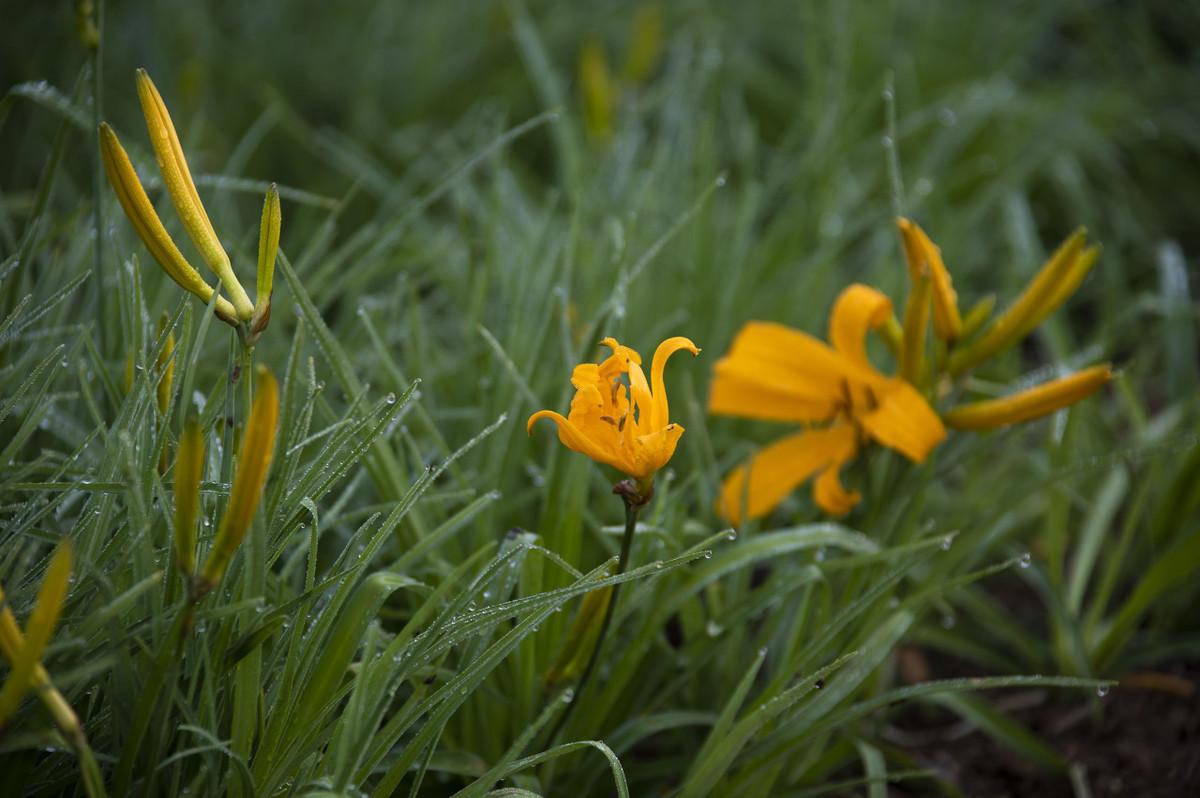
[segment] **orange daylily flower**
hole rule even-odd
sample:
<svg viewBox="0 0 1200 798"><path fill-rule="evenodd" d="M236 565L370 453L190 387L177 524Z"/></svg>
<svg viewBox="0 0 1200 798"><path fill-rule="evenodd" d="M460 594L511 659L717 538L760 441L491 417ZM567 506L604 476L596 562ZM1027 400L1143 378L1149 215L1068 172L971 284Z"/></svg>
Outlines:
<svg viewBox="0 0 1200 798"><path fill-rule="evenodd" d="M612 350L612 354L600 363L584 363L575 367L571 380L576 390L567 418L550 410L540 410L528 418L527 431L531 434L535 422L547 417L557 423L560 442L569 448L616 469L637 481L643 488L651 482L655 473L669 461L684 430L683 426L669 422L669 409L664 380L665 365L670 356L684 348L696 356L701 351L686 337L672 337L662 342L654 352L649 383L643 371L639 353L609 337L600 342Z"/></svg>
<svg viewBox="0 0 1200 798"><path fill-rule="evenodd" d="M815 475L813 498L822 509L834 515L846 514L859 500L859 493L845 490L838 477L841 466L855 457L862 443L874 441L893 449L919 464L946 436L944 425L922 395L907 380L882 374L869 363L865 343L866 334L892 320L892 303L885 295L867 286L855 283L843 291L836 301L829 323L830 346L810 335L776 323L750 322L738 333L728 354L716 364L709 404L713 414L823 425L802 430L767 447L733 471L723 483L718 511L733 523L767 514L799 485Z"/></svg>

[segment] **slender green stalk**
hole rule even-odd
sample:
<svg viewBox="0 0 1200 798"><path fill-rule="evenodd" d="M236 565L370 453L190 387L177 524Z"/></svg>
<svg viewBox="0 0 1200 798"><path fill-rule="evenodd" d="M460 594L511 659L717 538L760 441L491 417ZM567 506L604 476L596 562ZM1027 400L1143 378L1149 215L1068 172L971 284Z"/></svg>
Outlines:
<svg viewBox="0 0 1200 798"><path fill-rule="evenodd" d="M613 585L611 597L602 621L600 631L594 648L576 686L574 699L560 717L549 737L551 745L566 726L588 683L601 654L609 627L613 618L619 597L621 584ZM625 526L617 568L615 575L621 575L627 570L638 517L644 503L627 495L621 495L625 505Z"/></svg>
<svg viewBox="0 0 1200 798"><path fill-rule="evenodd" d="M95 235L94 242L93 281L96 294L97 321L99 348L102 354L109 355L107 344L107 330L103 259L104 203L105 181L102 160L97 149L94 154L93 181ZM93 21L96 32L95 46L92 50L91 59L93 130L98 130L103 117L102 94L102 69L104 0L96 0Z"/></svg>

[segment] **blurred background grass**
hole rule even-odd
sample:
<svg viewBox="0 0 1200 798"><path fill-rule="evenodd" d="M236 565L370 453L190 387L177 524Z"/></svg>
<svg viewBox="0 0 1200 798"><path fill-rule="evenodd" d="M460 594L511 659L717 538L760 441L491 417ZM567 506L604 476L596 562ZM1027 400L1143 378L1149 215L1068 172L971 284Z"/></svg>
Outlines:
<svg viewBox="0 0 1200 798"><path fill-rule="evenodd" d="M743 320L772 319L820 333L832 298L850 280L871 282L900 302L907 281L892 221L897 209L918 220L941 247L965 307L987 293L1013 298L1052 248L1081 223L1105 253L1081 292L1026 345L980 375L996 382L1109 357L1125 372L1115 389L1059 419L985 437L959 436L944 450L918 498L863 505L846 523L892 543L921 530L968 530L929 581L1032 548L1042 536L1092 523L1136 530L1112 580L1131 591L1147 566L1195 531L1196 332L1200 202L1200 10L1185 2L846 3L662 3L661 56L645 79L622 77L641 3L350 3L105 3L99 113L119 130L144 179L155 175L134 93L133 69L145 66L163 91L215 224L248 280L263 180L284 188L283 249L372 400L421 378L419 405L387 432L411 478L506 413L508 423L458 462L396 542L396 555L472 498L499 491L465 520L466 530L417 570L431 582L512 527L528 528L583 571L615 547L601 527L619 521L619 504L607 499L608 474L558 449L545 429L528 442L521 422L531 410L563 405L570 366L589 358L596 333L614 334L647 353L662 336L687 333L706 350L700 361L672 365L673 409L688 429L654 520L669 544L647 535L637 560L675 553L672 536L692 544L718 528L710 508L718 475L779 429L704 417L707 372ZM17 254L33 221L42 227L2 290L6 313L28 292L41 301L94 266L92 219L96 157L88 62L71 4L0 3L0 258ZM123 264L136 255L150 318L178 307L178 291L152 266L104 184L102 283L92 280L50 317L28 353L6 348L6 377L24 376L27 359L83 325L97 335L92 367L114 379L145 335L121 291L133 283ZM1044 628L997 631L987 598L973 597L950 633L951 606L911 636L999 671L1110 675L1112 651L1082 663ZM255 355L281 373L290 358L316 357L315 375L331 385L316 407L321 425L347 420L354 386L335 379L335 358L296 332L295 295L279 277L272 326ZM321 505L323 569L342 553L369 510L396 501L408 482L356 468ZM33 480L87 444L88 409L71 383L8 475ZM620 86L610 141L586 133L577 65L588 43L600 45ZM1191 588L1161 598L1151 638L1172 652L1196 650ZM528 712L502 716L511 733L480 740L470 721L490 717L484 698L449 731L455 744L493 759L529 721ZM684 687L687 705L721 708L753 648L735 643L713 669L712 696ZM196 385L222 381L227 343L209 335ZM544 664L562 620L550 620L531 661ZM1062 586L1027 577L1055 614ZM73 511L37 527L45 540L71 529ZM800 493L778 517L817 518ZM901 192L888 177L889 141L900 163ZM106 464L105 455L82 458L71 479ZM15 530L32 511L14 500L6 508ZM896 130L890 132L883 90L893 85ZM707 597L698 626L722 607L720 595ZM527 588L567 583L551 569ZM1145 484L1144 506L1118 513ZM39 180L53 173L40 216ZM889 466L863 465L857 481Z"/></svg>

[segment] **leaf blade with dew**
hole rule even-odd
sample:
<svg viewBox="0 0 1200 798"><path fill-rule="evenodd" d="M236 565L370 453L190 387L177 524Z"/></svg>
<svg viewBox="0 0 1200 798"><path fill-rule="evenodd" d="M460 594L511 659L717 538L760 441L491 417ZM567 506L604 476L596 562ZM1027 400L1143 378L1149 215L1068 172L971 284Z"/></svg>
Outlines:
<svg viewBox="0 0 1200 798"><path fill-rule="evenodd" d="M176 565L185 579L191 579L196 569L197 530L199 514L200 485L205 459L205 442L197 417L191 416L186 423L178 445L174 476L175 494L175 555Z"/></svg>
<svg viewBox="0 0 1200 798"><path fill-rule="evenodd" d="M777 719L786 711L816 688L826 676L837 672L847 663L856 662L860 653L855 651L844 655L801 679L799 683L747 714L730 729L729 734L712 748L707 759L703 761L694 761L680 790L680 798L698 798L712 791L745 747L766 724Z"/></svg>
<svg viewBox="0 0 1200 798"><path fill-rule="evenodd" d="M307 725L315 720L316 714L324 710L337 687L347 666L360 646L362 637L384 600L392 593L401 588L422 585L419 581L405 575L377 572L366 578L354 593L333 627L333 635L324 643L320 656L316 659L297 700L302 710L294 722Z"/></svg>
<svg viewBox="0 0 1200 798"><path fill-rule="evenodd" d="M18 336L23 331L45 316L58 305L71 297L75 290L87 280L91 273L84 272L69 280L49 297L32 309L25 310L32 301L34 295L28 294L22 298L0 324L0 344Z"/></svg>
<svg viewBox="0 0 1200 798"><path fill-rule="evenodd" d="M811 736L819 735L844 726L888 706L944 693L967 692L989 689L1043 687L1057 687L1096 690L1114 684L1108 681L1076 677L1035 675L1022 676L971 677L931 681L887 691L842 708L818 721L806 733Z"/></svg>
<svg viewBox="0 0 1200 798"><path fill-rule="evenodd" d="M767 650L765 646L756 653L750 665L730 695L701 747L694 757L694 762L703 762L711 756L713 750L728 734L735 721L761 667L766 658Z"/></svg>
<svg viewBox="0 0 1200 798"><path fill-rule="evenodd" d="M868 781L868 793L867 798L887 798L887 788L888 778L885 758L879 749L864 740L860 739L855 741L855 745L863 765L863 770Z"/></svg>
<svg viewBox="0 0 1200 798"><path fill-rule="evenodd" d="M1084 595L1094 567L1113 523L1121 510L1130 482L1126 468L1122 466L1116 466L1100 488L1097 497L1092 501L1085 518L1069 574L1066 597L1066 606L1072 615L1078 616L1082 608Z"/></svg>
<svg viewBox="0 0 1200 798"><path fill-rule="evenodd" d="M489 770L479 778L454 794L451 798L482 798L490 787L498 782L509 767L553 717L574 699L574 689L566 688L550 699L534 721L523 731Z"/></svg>
<svg viewBox="0 0 1200 798"><path fill-rule="evenodd" d="M1063 770L1067 761L1038 736L1024 726L975 696L951 693L932 696L929 700L949 710L988 736L1029 760L1051 770Z"/></svg>
<svg viewBox="0 0 1200 798"><path fill-rule="evenodd" d="M1142 576L1133 592L1123 604L1100 639L1092 653L1092 661L1095 669L1102 672L1110 666L1133 631L1137 623L1157 598L1177 583L1200 568L1200 530L1194 526L1190 534L1179 543L1158 557Z"/></svg>

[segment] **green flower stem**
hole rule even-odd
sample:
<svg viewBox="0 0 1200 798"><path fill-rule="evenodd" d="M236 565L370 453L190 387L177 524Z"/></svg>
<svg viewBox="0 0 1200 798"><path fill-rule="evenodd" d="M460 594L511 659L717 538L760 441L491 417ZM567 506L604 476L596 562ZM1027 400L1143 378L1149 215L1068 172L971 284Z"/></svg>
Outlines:
<svg viewBox="0 0 1200 798"><path fill-rule="evenodd" d="M588 683L601 654L620 594L621 584L613 585L611 597L602 621L600 631L593 650L575 688L574 700L569 704L557 722L549 738L551 746L566 726ZM633 496L614 490L621 495L625 505L625 526L617 568L615 575L621 575L627 570L638 517L641 509L647 503L639 496Z"/></svg>

